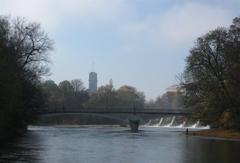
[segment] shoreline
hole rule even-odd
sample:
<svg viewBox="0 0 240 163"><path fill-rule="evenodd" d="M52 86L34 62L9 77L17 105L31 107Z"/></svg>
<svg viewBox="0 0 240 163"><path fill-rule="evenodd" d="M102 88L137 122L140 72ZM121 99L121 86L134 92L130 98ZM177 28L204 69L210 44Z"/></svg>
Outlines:
<svg viewBox="0 0 240 163"><path fill-rule="evenodd" d="M240 132L239 130L235 130L219 129L209 129L205 130L191 131L189 131L188 135L191 136L196 136L208 138L216 138L229 140L240 141Z"/></svg>

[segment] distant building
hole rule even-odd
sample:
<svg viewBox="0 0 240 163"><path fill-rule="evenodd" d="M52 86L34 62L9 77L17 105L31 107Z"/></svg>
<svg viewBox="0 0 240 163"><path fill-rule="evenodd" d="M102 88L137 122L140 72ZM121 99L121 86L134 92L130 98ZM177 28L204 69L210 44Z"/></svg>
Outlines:
<svg viewBox="0 0 240 163"><path fill-rule="evenodd" d="M163 108L168 109L181 109L182 107L182 98L181 93L184 91L182 90L180 85L173 85L167 88L165 93L161 96L161 104Z"/></svg>
<svg viewBox="0 0 240 163"><path fill-rule="evenodd" d="M182 85L173 85L169 87L166 89L166 92L173 92L178 93L176 92L185 93L185 89L180 86Z"/></svg>
<svg viewBox="0 0 240 163"><path fill-rule="evenodd" d="M180 90L180 86L178 85L173 85L171 86L166 89L166 92L178 92Z"/></svg>
<svg viewBox="0 0 240 163"><path fill-rule="evenodd" d="M89 87L88 91L91 93L98 91L97 90L97 73L95 72L90 72L89 75Z"/></svg>

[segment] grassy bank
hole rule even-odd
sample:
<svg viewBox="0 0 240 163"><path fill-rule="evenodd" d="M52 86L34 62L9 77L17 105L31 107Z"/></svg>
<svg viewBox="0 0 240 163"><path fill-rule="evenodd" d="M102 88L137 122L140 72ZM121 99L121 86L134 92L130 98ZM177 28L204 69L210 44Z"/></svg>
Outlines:
<svg viewBox="0 0 240 163"><path fill-rule="evenodd" d="M234 130L218 129L211 129L207 130L193 131L189 132L189 135L195 136L212 137L220 138L231 139L235 139L240 141L240 131L238 130Z"/></svg>

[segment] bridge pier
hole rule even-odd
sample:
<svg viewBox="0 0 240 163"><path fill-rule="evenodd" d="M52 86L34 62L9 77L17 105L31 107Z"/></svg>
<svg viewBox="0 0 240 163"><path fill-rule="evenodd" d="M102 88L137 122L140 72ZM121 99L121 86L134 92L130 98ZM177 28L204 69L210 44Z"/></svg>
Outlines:
<svg viewBox="0 0 240 163"><path fill-rule="evenodd" d="M133 119L135 120L131 119L133 120L130 119L129 121L129 125L132 132L138 132L139 125L140 121L139 119Z"/></svg>
<svg viewBox="0 0 240 163"><path fill-rule="evenodd" d="M134 115L132 115L129 119L129 125L132 132L138 132L138 130L140 122L140 117L139 116L135 114L135 113L134 111Z"/></svg>

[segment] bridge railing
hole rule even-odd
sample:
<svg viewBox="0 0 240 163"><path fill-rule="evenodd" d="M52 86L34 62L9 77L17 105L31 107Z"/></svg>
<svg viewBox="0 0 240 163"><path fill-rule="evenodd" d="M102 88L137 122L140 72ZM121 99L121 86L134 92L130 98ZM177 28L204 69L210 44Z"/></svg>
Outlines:
<svg viewBox="0 0 240 163"><path fill-rule="evenodd" d="M60 113L126 113L131 114L129 113L144 114L189 114L191 113L187 110L179 109L169 110L171 109L158 109L154 108L140 109L127 108L111 108L105 109L107 108L102 109L98 108L89 108L85 109L78 109L80 110L75 109L61 110L63 109L51 110L39 111L38 114L43 114Z"/></svg>

